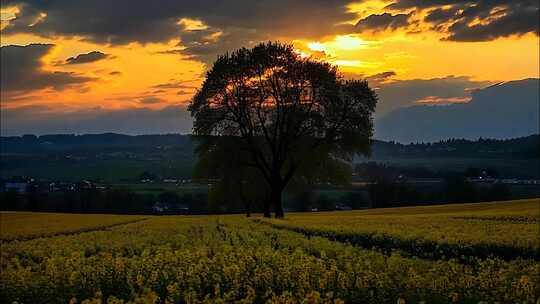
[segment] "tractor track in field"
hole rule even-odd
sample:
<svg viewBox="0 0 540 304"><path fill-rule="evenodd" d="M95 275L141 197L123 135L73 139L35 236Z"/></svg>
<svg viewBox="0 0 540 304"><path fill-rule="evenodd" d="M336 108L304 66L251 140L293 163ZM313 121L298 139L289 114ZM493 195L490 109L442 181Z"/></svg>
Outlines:
<svg viewBox="0 0 540 304"><path fill-rule="evenodd" d="M484 221L501 222L513 224L536 224L540 223L540 218L531 217L523 216L455 216L451 219L465 220L480 221Z"/></svg>
<svg viewBox="0 0 540 304"><path fill-rule="evenodd" d="M27 241L44 238L49 238L61 236L65 236L76 235L84 233L99 231L107 231L112 228L148 220L148 218L139 219L127 221L101 226L92 227L73 230L48 234L38 235L33 235L21 237L17 237L8 239L0 239L0 243L10 243L16 241Z"/></svg>
<svg viewBox="0 0 540 304"><path fill-rule="evenodd" d="M508 261L519 258L540 261L540 252L532 248L523 248L492 244L478 244L472 245L441 243L430 240L408 240L395 238L389 235L370 233L339 233L299 227L290 227L268 222L258 219L253 219L255 223L269 226L276 229L290 231L302 234L309 239L312 237L321 237L333 241L343 243L370 250L376 250L386 255L390 255L393 252L398 252L405 257L415 257L432 260L444 260L455 259L462 263L474 263L474 260L479 259L497 258Z"/></svg>

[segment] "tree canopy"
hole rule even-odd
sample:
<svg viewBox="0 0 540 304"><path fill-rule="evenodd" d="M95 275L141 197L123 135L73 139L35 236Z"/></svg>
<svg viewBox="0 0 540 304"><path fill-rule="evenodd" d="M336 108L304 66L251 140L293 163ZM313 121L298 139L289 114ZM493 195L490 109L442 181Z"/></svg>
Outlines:
<svg viewBox="0 0 540 304"><path fill-rule="evenodd" d="M207 143L198 150L200 155L219 150L216 146L224 143L223 138L234 138L236 148L243 157L242 162L237 162L238 166L253 168L266 183L269 190L269 203L273 206L276 217L283 217L281 196L284 189L294 179L313 178L330 168L340 168L356 154L369 154L373 127L372 117L377 101L376 95L364 80L346 80L341 77L336 67L325 62L300 56L291 45L270 42L260 44L251 49L244 48L219 56L207 74L204 82L194 97L189 108L194 119L193 134L205 136ZM250 170L245 170L241 179L249 182Z"/></svg>

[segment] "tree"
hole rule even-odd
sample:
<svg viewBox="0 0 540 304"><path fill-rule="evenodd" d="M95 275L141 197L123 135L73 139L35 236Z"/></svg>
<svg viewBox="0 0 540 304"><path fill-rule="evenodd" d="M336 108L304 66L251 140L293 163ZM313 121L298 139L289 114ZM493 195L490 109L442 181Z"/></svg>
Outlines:
<svg viewBox="0 0 540 304"><path fill-rule="evenodd" d="M469 203L478 201L478 192L474 185L470 182L463 176L455 173L452 173L445 177L445 189L446 199L448 203Z"/></svg>
<svg viewBox="0 0 540 304"><path fill-rule="evenodd" d="M297 173L329 162L350 161L355 153L369 154L373 128L372 117L377 100L376 94L370 89L366 81L344 80L338 73L337 68L327 63L299 56L290 45L269 42L250 49L243 48L219 57L207 73L205 81L195 95L189 107L194 120L193 131L194 135L237 137L249 154L246 165L256 169L267 184L276 217L283 217L282 192Z"/></svg>
<svg viewBox="0 0 540 304"><path fill-rule="evenodd" d="M12 211L17 210L21 207L19 206L20 202L20 196L16 189L10 187L7 191L2 193L2 198L3 203L0 210L8 210Z"/></svg>
<svg viewBox="0 0 540 304"><path fill-rule="evenodd" d="M197 141L195 152L197 156L197 161L193 170L193 177L197 179L208 179L212 184L209 193L209 207L211 211L238 211L238 209L243 207L248 217L259 205L263 205L266 216L269 216L269 211L267 189L266 183L256 168L249 166L250 160L250 151L243 145L243 141L240 137L226 136L218 137L199 137Z"/></svg>
<svg viewBox="0 0 540 304"><path fill-rule="evenodd" d="M195 152L198 158L193 171L193 177L197 179L207 179L212 185L209 191L208 201L209 210L213 212L233 212L243 208L249 218L252 211L263 211L265 216L270 217L269 187L257 168L250 166L251 158L250 152L244 144L242 138L230 136L219 136L217 137L198 137ZM330 158L322 159L321 154L316 151L304 156L304 163L313 165L300 167L285 189L297 199L301 199L296 195L311 188L315 182L327 182L344 185L350 182L351 173L350 166ZM294 208L308 210L307 206L311 206L311 199L301 203L297 200L293 201Z"/></svg>

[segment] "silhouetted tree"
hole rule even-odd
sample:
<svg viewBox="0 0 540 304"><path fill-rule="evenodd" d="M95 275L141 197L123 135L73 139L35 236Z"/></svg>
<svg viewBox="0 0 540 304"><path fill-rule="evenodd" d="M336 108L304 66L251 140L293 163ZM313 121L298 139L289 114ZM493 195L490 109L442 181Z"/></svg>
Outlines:
<svg viewBox="0 0 540 304"><path fill-rule="evenodd" d="M193 177L197 179L209 179L212 184L209 190L209 209L214 212L233 211L237 211L242 208L246 211L246 215L250 216L252 210L260 205L264 206L265 215L269 217L268 195L268 191L266 183L258 170L250 165L251 161L251 155L239 137L223 136L218 137L199 137L197 147L195 152L199 158L193 170Z"/></svg>
<svg viewBox="0 0 540 304"><path fill-rule="evenodd" d="M26 194L28 210L33 211L40 211L41 207L42 207L40 203L40 195L38 186L35 184L29 184L27 188L27 192Z"/></svg>
<svg viewBox="0 0 540 304"><path fill-rule="evenodd" d="M7 192L2 192L3 202L1 211L2 210L16 210L22 206L19 206L21 200L19 194L15 189L11 188L6 191Z"/></svg>
<svg viewBox="0 0 540 304"><path fill-rule="evenodd" d="M368 202L366 197L360 192L348 192L346 196L345 197L345 204L353 209L356 209L365 208L368 206Z"/></svg>
<svg viewBox="0 0 540 304"><path fill-rule="evenodd" d="M156 176L155 175L150 173L146 171L142 172L138 178L138 180L152 180L156 178Z"/></svg>
<svg viewBox="0 0 540 304"><path fill-rule="evenodd" d="M327 63L301 57L290 45L269 42L250 49L243 48L219 57L207 74L202 87L194 97L189 107L194 120L193 134L198 135L231 136L240 138L241 147L249 152L248 166L255 168L267 184L276 217L283 217L282 192L297 173L304 168L315 167L328 161L350 160L355 153L369 154L371 138L373 131L372 116L377 100L376 95L368 86L366 81L345 81L339 75L336 68Z"/></svg>
<svg viewBox="0 0 540 304"><path fill-rule="evenodd" d="M469 203L478 201L478 192L474 185L468 181L465 177L457 174L449 174L445 179L445 183L446 201L449 203Z"/></svg>
<svg viewBox="0 0 540 304"><path fill-rule="evenodd" d="M176 191L165 191L161 193L160 193L157 198L159 202L171 204L177 204L180 202L180 198Z"/></svg>
<svg viewBox="0 0 540 304"><path fill-rule="evenodd" d="M500 183L496 183L491 186L487 195L487 201L492 201L509 200L511 197L511 191L507 184Z"/></svg>
<svg viewBox="0 0 540 304"><path fill-rule="evenodd" d="M320 194L316 200L315 203L316 207L321 211L327 211L334 210L335 208L335 204L333 204L332 200L325 194Z"/></svg>
<svg viewBox="0 0 540 304"><path fill-rule="evenodd" d="M310 189L303 189L302 191L298 191L294 193L293 194L290 201L289 201L288 205L297 211L309 211L310 209L314 204L314 194L312 190Z"/></svg>

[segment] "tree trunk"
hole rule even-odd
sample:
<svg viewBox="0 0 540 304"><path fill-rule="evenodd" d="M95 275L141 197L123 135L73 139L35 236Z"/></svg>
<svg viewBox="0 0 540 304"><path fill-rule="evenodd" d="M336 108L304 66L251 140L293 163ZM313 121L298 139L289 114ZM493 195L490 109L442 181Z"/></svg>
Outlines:
<svg viewBox="0 0 540 304"><path fill-rule="evenodd" d="M271 193L271 201L274 207L275 217L278 218L284 218L284 213L282 203L282 192L283 188L278 186L272 186Z"/></svg>
<svg viewBox="0 0 540 304"><path fill-rule="evenodd" d="M271 217L271 213L270 208L271 201L268 197L268 195L265 195L264 203L263 208L264 208L263 213L264 211L264 217L269 218Z"/></svg>
<svg viewBox="0 0 540 304"><path fill-rule="evenodd" d="M246 208L246 216L249 217L251 216L251 212L250 205L251 205L249 201L248 200L245 204Z"/></svg>

